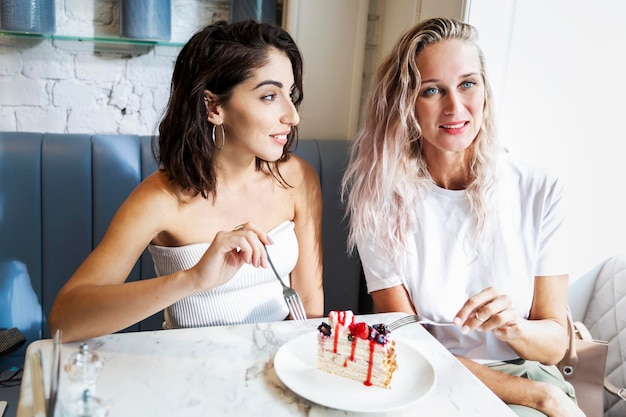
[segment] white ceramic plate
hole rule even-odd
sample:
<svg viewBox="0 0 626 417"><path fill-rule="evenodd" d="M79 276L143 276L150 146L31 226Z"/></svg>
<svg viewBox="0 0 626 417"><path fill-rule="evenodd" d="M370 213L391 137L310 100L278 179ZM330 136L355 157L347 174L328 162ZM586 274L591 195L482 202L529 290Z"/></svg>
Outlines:
<svg viewBox="0 0 626 417"><path fill-rule="evenodd" d="M415 403L431 390L435 382L435 372L430 362L416 349L400 340L396 340L396 350L398 369L394 372L390 389L373 386L366 386L361 382L349 379L321 371L316 367L317 349L317 330L295 338L284 344L275 355L274 364L276 372L281 381L295 393L311 401L327 407L354 412L382 412L400 409Z"/></svg>

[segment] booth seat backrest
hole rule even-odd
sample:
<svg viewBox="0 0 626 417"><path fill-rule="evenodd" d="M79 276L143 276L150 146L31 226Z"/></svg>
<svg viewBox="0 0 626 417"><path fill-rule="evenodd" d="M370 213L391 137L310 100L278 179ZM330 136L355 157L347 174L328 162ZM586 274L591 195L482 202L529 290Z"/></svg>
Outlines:
<svg viewBox="0 0 626 417"><path fill-rule="evenodd" d="M50 337L46 319L56 295L62 286L103 237L112 218L121 204L142 179L157 169L151 153L151 137L131 135L52 134L17 132L0 132L0 302L0 328L20 327L27 335L28 343L35 339ZM346 309L364 313L372 311L370 298L366 295L360 262L357 255L348 255L346 248L347 227L340 199L340 184L347 160L348 142L343 140L300 139L295 153L310 162L319 174L323 193L323 239L325 310ZM145 252L128 277L131 281L155 277L150 255ZM159 313L126 330L151 330L162 328L163 314ZM32 294L18 294L14 288L28 289ZM25 314L29 322L36 315L36 323L22 324ZM25 346L17 354L24 353Z"/></svg>

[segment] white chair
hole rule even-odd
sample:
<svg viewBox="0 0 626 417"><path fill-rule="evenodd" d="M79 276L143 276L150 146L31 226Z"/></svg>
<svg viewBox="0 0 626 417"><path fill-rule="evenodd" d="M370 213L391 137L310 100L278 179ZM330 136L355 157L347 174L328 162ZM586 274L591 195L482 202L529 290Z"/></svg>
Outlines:
<svg viewBox="0 0 626 417"><path fill-rule="evenodd" d="M618 387L626 387L626 255L612 256L601 263L570 285L569 298L570 309L574 320L583 322L595 339L604 340L609 343L606 368L606 374L611 382ZM605 417L626 417L626 401L622 401L610 394L605 393L604 403Z"/></svg>

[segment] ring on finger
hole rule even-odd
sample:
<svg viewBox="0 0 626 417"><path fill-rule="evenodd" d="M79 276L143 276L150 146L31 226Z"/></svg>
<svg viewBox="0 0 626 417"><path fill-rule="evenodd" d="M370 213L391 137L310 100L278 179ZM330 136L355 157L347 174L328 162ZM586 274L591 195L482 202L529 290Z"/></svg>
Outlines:
<svg viewBox="0 0 626 417"><path fill-rule="evenodd" d="M475 318L482 323L486 322L484 321L486 320L484 320L479 317L477 312L475 312Z"/></svg>
<svg viewBox="0 0 626 417"><path fill-rule="evenodd" d="M245 225L241 224L237 226L232 230L235 231L239 231L244 230L244 226Z"/></svg>

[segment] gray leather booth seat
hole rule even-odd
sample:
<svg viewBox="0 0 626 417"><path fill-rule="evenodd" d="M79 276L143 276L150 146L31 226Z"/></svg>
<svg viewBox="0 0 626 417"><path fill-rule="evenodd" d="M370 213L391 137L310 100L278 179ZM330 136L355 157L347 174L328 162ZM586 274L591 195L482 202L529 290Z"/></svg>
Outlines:
<svg viewBox="0 0 626 417"><path fill-rule="evenodd" d="M11 359L18 363L22 362L26 346L33 340L50 337L46 320L56 293L102 238L116 210L139 182L156 169L151 150L151 138L147 136L120 135L57 134L0 132L0 328L18 327L27 337L27 343L10 358L0 358L0 370L6 369ZM346 224L339 194L340 183L347 159L348 142L343 140L301 140L295 152L311 163L319 174L323 193L323 239L325 310L348 309L361 313L371 312L371 300L365 291L359 257L348 255L346 249ZM150 255L144 253L132 271L129 280L149 279L155 276ZM163 319L161 312L126 330L160 330Z"/></svg>

